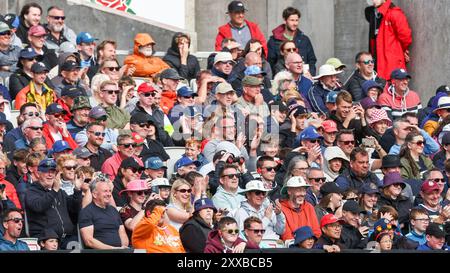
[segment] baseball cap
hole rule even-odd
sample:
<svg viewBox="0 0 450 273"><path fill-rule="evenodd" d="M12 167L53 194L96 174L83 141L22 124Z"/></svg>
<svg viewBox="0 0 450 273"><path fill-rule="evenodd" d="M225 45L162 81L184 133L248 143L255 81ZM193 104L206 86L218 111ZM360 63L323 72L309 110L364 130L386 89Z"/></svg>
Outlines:
<svg viewBox="0 0 450 273"><path fill-rule="evenodd" d="M30 27L28 31L28 35L31 36L42 36L47 34L46 30L45 29L42 25L37 25Z"/></svg>
<svg viewBox="0 0 450 273"><path fill-rule="evenodd" d="M77 35L76 40L76 44L79 45L82 43L91 43L98 39L97 38L93 38L91 34L87 32L81 32Z"/></svg>
<svg viewBox="0 0 450 273"><path fill-rule="evenodd" d="M243 12L247 11L247 10L244 5L241 1L233 1L229 3L228 8L228 13L239 12Z"/></svg>
<svg viewBox="0 0 450 273"><path fill-rule="evenodd" d="M0 22L0 32L3 32L11 30L8 24L4 22Z"/></svg>
<svg viewBox="0 0 450 273"><path fill-rule="evenodd" d="M149 157L145 162L145 168L147 169L151 169L155 170L163 168L167 169L167 168L164 164L162 160L158 157Z"/></svg>
<svg viewBox="0 0 450 273"><path fill-rule="evenodd" d="M352 200L347 200L344 204L342 210L345 211L347 211L356 214L362 213L366 213L366 211L360 207L358 203L356 201Z"/></svg>
<svg viewBox="0 0 450 273"><path fill-rule="evenodd" d="M22 49L19 54L19 59L32 59L40 56L42 55L37 54L35 50L33 48L29 47L29 48Z"/></svg>
<svg viewBox="0 0 450 273"><path fill-rule="evenodd" d="M189 97L198 96L190 87L186 86L181 86L177 91L177 96L182 97Z"/></svg>
<svg viewBox="0 0 450 273"><path fill-rule="evenodd" d="M72 98L76 98L83 95L83 91L80 87L73 85L65 85L61 90L61 97L67 96L68 97ZM90 106L89 107L90 109Z"/></svg>
<svg viewBox="0 0 450 273"><path fill-rule="evenodd" d="M235 63L230 52L219 52L215 55L214 60L214 65L219 62L226 62L230 61L234 63Z"/></svg>
<svg viewBox="0 0 450 273"><path fill-rule="evenodd" d="M160 78L163 79L184 80L183 79L176 70L172 68L168 68L168 69L163 70L160 75Z"/></svg>
<svg viewBox="0 0 450 273"><path fill-rule="evenodd" d="M325 132L327 133L338 132L337 125L335 121L331 120L326 120L322 122L322 127L323 127Z"/></svg>
<svg viewBox="0 0 450 273"><path fill-rule="evenodd" d="M221 82L216 86L215 91L216 94L224 94L230 92L236 92L230 84L226 82Z"/></svg>
<svg viewBox="0 0 450 273"><path fill-rule="evenodd" d="M379 194L378 186L374 183L368 182L370 183L364 183L359 189L359 193L364 194L372 194L376 193Z"/></svg>
<svg viewBox="0 0 450 273"><path fill-rule="evenodd" d="M31 72L36 73L49 72L49 70L43 62L37 62L33 64L31 68Z"/></svg>
<svg viewBox="0 0 450 273"><path fill-rule="evenodd" d="M242 85L245 86L258 86L262 84L262 79L259 78L254 76L244 76L243 80L242 81Z"/></svg>
<svg viewBox="0 0 450 273"><path fill-rule="evenodd" d="M50 115L58 113L63 113L67 112L63 109L63 107L57 103L53 103L48 106L47 107L45 113L46 114Z"/></svg>
<svg viewBox="0 0 450 273"><path fill-rule="evenodd" d="M52 152L55 153L59 153L68 150L72 150L72 149L68 143L69 142L67 142L63 140L56 140L52 147Z"/></svg>
<svg viewBox="0 0 450 273"><path fill-rule="evenodd" d="M336 103L336 99L338 94L336 91L332 91L328 92L328 93L326 97L326 103Z"/></svg>
<svg viewBox="0 0 450 273"><path fill-rule="evenodd" d="M71 110L72 111L85 108L90 109L92 108L90 104L89 99L86 95L85 97L83 90L79 87L78 86L78 91L76 91L77 95L80 91L82 93L78 96L74 98L73 104Z"/></svg>
<svg viewBox="0 0 450 273"><path fill-rule="evenodd" d="M390 77L392 79L403 79L407 78L411 79L411 77L405 69L401 69L397 68L392 71Z"/></svg>
<svg viewBox="0 0 450 273"><path fill-rule="evenodd" d="M335 182L327 182L322 185L320 189L320 193L324 196L331 193L336 193L340 194L344 192L344 190L338 186Z"/></svg>
<svg viewBox="0 0 450 273"><path fill-rule="evenodd" d="M144 82L143 83L139 85L137 91L138 93L142 93L155 92L156 90L150 83Z"/></svg>
<svg viewBox="0 0 450 273"><path fill-rule="evenodd" d="M104 116L107 116L107 114L104 108L100 106L94 106L89 113L89 117L94 119L98 119Z"/></svg>
<svg viewBox="0 0 450 273"><path fill-rule="evenodd" d="M151 116L149 114L141 112L137 112L131 116L130 120L130 124L135 124L148 123L150 120Z"/></svg>
<svg viewBox="0 0 450 273"><path fill-rule="evenodd" d="M333 214L330 213L323 216L320 222L320 227L322 228L327 225L335 223L340 222L338 218Z"/></svg>
<svg viewBox="0 0 450 273"><path fill-rule="evenodd" d="M133 168L143 170L143 167L138 163L134 157L128 157L121 162L120 167L121 168L127 169L128 168Z"/></svg>
<svg viewBox="0 0 450 273"><path fill-rule="evenodd" d="M56 170L56 163L54 159L52 158L46 158L42 160L41 160L38 166L38 171L41 172L47 172L51 170Z"/></svg>
<svg viewBox="0 0 450 273"><path fill-rule="evenodd" d="M74 61L68 60L63 63L61 67L61 71L72 71L76 69L80 69L81 67L78 63Z"/></svg>
<svg viewBox="0 0 450 273"><path fill-rule="evenodd" d="M253 65L249 66L245 69L244 74L246 76L262 75L266 75L267 73L263 71L262 71L260 67L256 65Z"/></svg>
<svg viewBox="0 0 450 273"><path fill-rule="evenodd" d="M193 160L190 158L186 156L182 156L176 163L176 169L193 164L195 164L197 168L201 166L201 163L197 160Z"/></svg>
<svg viewBox="0 0 450 273"><path fill-rule="evenodd" d="M93 154L85 147L78 147L71 153L78 158L88 158Z"/></svg>
<svg viewBox="0 0 450 273"><path fill-rule="evenodd" d="M436 190L440 191L439 185L435 182L430 180L422 182L421 191L428 194Z"/></svg>
<svg viewBox="0 0 450 273"><path fill-rule="evenodd" d="M12 29L14 28L18 28L18 27L20 23L19 16L16 16L18 15L12 13L8 13L3 17L3 21Z"/></svg>
<svg viewBox="0 0 450 273"><path fill-rule="evenodd" d="M323 137L319 134L314 126L309 126L306 128L300 133L299 138L300 141L305 140L318 139Z"/></svg>
<svg viewBox="0 0 450 273"><path fill-rule="evenodd" d="M383 88L381 84L373 80L366 80L361 86L364 93L365 94L367 95L368 91L372 88L376 88L378 89L379 93L383 91Z"/></svg>

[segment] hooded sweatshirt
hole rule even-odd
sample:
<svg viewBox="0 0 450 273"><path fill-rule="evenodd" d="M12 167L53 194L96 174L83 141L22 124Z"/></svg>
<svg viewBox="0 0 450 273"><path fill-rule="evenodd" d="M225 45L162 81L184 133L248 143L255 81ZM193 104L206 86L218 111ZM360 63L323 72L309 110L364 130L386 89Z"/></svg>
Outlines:
<svg viewBox="0 0 450 273"><path fill-rule="evenodd" d="M129 55L124 59L124 64L131 66L135 66L136 70L133 76L138 77L152 77L154 74L159 73L163 70L169 68L169 65L168 65L158 57L151 56L147 57L139 52L139 46L150 44L155 44L155 42L149 34L145 33L139 33L135 36L134 43L134 55Z"/></svg>
<svg viewBox="0 0 450 273"><path fill-rule="evenodd" d="M393 120L400 118L405 112L411 112L417 114L420 109L422 109L421 101L419 95L414 91L407 89L403 95L399 95L395 90L393 85L388 86L379 97L377 101L388 114L393 117Z"/></svg>
<svg viewBox="0 0 450 273"><path fill-rule="evenodd" d="M217 189L216 193L214 195L211 199L216 207L218 209L222 209L226 208L232 213L237 210L240 206L241 203L247 199L242 195L238 193L242 190L240 188L236 193L232 193L227 191L221 186L220 185Z"/></svg>
<svg viewBox="0 0 450 273"><path fill-rule="evenodd" d="M236 240L233 244L231 248L229 247L225 248L225 247L222 243L221 237L220 236L218 230L214 230L209 233L208 238L206 242L206 246L204 250L204 253L232 253L232 248L233 248L241 243L245 241L239 237L238 236ZM247 244L246 248L251 249L258 249L259 247L255 245L255 244L251 242L247 242Z"/></svg>
<svg viewBox="0 0 450 273"><path fill-rule="evenodd" d="M181 64L181 59L178 46L176 42L176 38L181 34L181 32L177 32L173 37L171 46L168 50L166 54L163 59L166 63L177 70L180 76L188 80L189 81L195 78L197 74L200 70L200 66L198 60L194 55L188 54L187 60L187 64Z"/></svg>

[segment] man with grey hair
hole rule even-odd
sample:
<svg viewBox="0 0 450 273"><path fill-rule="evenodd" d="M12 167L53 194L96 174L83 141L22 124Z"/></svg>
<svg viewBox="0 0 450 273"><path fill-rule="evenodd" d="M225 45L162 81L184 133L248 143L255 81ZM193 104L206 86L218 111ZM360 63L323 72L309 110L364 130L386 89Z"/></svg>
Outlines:
<svg viewBox="0 0 450 273"><path fill-rule="evenodd" d="M31 140L35 138L42 138L43 136L42 132L43 128L42 120L40 118L34 117L29 119L25 120L21 126L23 137L15 141L14 144L15 150L20 149L26 149L30 148L29 143L30 145Z"/></svg>
<svg viewBox="0 0 450 273"><path fill-rule="evenodd" d="M80 211L79 224L82 240L87 248L96 249L121 249L128 248L129 242L126 232L119 213L115 207L111 205L112 201L112 189L110 181L107 177L100 173L90 184L90 189L92 196L92 202Z"/></svg>
<svg viewBox="0 0 450 273"><path fill-rule="evenodd" d="M326 182L326 178L322 169L317 167L310 167L312 168L308 169L306 174L309 185L312 185L308 189L307 188L305 200L314 206L316 206L319 202L321 198L320 191L320 189L325 182Z"/></svg>
<svg viewBox="0 0 450 273"><path fill-rule="evenodd" d="M53 49L56 51L58 51L61 44L68 41L76 47L76 35L74 31L68 27L65 23L65 17L64 10L57 6L52 6L47 9L47 24L43 26L46 28L48 34L46 37L45 45L46 45L48 49Z"/></svg>

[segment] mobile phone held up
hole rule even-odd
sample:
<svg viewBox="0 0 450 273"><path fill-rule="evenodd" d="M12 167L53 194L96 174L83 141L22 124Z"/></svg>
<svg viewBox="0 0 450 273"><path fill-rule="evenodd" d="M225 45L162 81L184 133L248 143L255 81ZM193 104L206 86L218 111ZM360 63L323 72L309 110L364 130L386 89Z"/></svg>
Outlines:
<svg viewBox="0 0 450 273"><path fill-rule="evenodd" d="M362 144L366 147L373 147L371 148L375 147L375 140L372 138L363 138L362 140Z"/></svg>

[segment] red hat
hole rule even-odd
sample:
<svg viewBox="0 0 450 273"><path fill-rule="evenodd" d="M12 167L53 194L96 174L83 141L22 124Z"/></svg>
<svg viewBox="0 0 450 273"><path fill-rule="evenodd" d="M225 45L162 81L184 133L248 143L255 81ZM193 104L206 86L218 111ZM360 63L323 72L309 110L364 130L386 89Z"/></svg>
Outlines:
<svg viewBox="0 0 450 273"><path fill-rule="evenodd" d="M31 27L30 28L28 31L28 35L33 36L42 36L47 34L47 33L44 27L40 25L36 25Z"/></svg>
<svg viewBox="0 0 450 273"><path fill-rule="evenodd" d="M332 120L326 120L322 122L322 127L323 127L325 132L327 133L338 132L338 130L336 122Z"/></svg>
<svg viewBox="0 0 450 273"><path fill-rule="evenodd" d="M338 218L333 214L329 213L331 214L325 214L327 215L323 216L320 222L321 229L322 228L329 224L334 224L332 223L340 222Z"/></svg>
<svg viewBox="0 0 450 273"><path fill-rule="evenodd" d="M132 138L136 145L137 144L139 146L143 144L144 142L144 138L137 133L135 132L132 133Z"/></svg>
<svg viewBox="0 0 450 273"><path fill-rule="evenodd" d="M440 190L439 186L436 182L429 180L428 180L424 182L423 183L421 187L421 191L428 194L435 190Z"/></svg>
<svg viewBox="0 0 450 273"><path fill-rule="evenodd" d="M137 90L138 93L144 93L151 92L155 92L156 90L152 85L146 82L145 82L141 84L140 84Z"/></svg>

